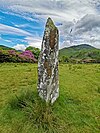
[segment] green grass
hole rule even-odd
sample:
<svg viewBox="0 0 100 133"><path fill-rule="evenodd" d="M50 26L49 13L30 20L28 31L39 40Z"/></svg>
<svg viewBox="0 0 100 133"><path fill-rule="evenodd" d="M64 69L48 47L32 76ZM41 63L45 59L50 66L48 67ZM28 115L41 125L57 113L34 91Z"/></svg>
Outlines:
<svg viewBox="0 0 100 133"><path fill-rule="evenodd" d="M8 63L0 64L0 133L99 133L100 127L100 99L100 64L79 64L75 65L69 64L60 64L59 67L60 93L60 96L54 104L55 105L46 105L45 102L40 99L37 94L37 64L20 64Z"/></svg>

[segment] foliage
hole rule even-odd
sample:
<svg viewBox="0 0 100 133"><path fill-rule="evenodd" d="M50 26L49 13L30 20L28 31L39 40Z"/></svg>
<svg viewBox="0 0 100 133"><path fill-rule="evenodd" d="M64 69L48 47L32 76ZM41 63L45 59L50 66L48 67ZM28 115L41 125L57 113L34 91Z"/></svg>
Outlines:
<svg viewBox="0 0 100 133"><path fill-rule="evenodd" d="M70 48L65 48L60 50L59 55L59 60L62 62L66 62L65 58L66 59L67 57L67 62L78 63L100 63L100 49L97 49L89 45L83 44L83 45L68 47Z"/></svg>
<svg viewBox="0 0 100 133"><path fill-rule="evenodd" d="M37 61L31 51L27 50L25 51L20 54L19 53L19 57L26 61L27 60L29 62L36 62Z"/></svg>
<svg viewBox="0 0 100 133"><path fill-rule="evenodd" d="M40 49L38 48L32 47L30 46L26 48L26 50L30 50L34 55L37 60L38 58L40 53Z"/></svg>
<svg viewBox="0 0 100 133"><path fill-rule="evenodd" d="M45 102L40 99L37 94L37 64L17 63L2 63L0 66L0 133L99 133L99 116L100 90L100 64L64 64L60 64L59 67L60 91L60 96L55 103L51 106L45 104Z"/></svg>
<svg viewBox="0 0 100 133"><path fill-rule="evenodd" d="M0 50L0 62L30 62L28 63L33 62L37 62L37 61L31 51L27 51L29 50L22 52L18 52L14 50Z"/></svg>
<svg viewBox="0 0 100 133"><path fill-rule="evenodd" d="M69 58L68 57L63 55L62 57L59 57L59 62L63 62L61 63L67 62L65 63L69 62Z"/></svg>

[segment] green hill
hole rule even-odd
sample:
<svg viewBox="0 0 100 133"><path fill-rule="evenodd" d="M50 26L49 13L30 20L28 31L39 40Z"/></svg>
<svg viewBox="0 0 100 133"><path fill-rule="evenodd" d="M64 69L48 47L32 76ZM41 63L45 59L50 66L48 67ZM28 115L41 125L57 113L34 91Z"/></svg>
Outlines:
<svg viewBox="0 0 100 133"><path fill-rule="evenodd" d="M80 44L82 45L73 46L66 48L61 49L59 53L59 56L60 60L65 60L67 59L72 60L70 59L79 60L85 60L83 59L92 60L97 60L95 61L100 62L100 49L98 49L94 47L87 44Z"/></svg>
<svg viewBox="0 0 100 133"><path fill-rule="evenodd" d="M0 50L15 50L13 48L2 45L0 45Z"/></svg>
<svg viewBox="0 0 100 133"><path fill-rule="evenodd" d="M66 56L70 57L79 53L79 52L86 51L95 50L97 49L87 44L80 44L82 45L73 46L66 48L61 49L59 53L60 56Z"/></svg>

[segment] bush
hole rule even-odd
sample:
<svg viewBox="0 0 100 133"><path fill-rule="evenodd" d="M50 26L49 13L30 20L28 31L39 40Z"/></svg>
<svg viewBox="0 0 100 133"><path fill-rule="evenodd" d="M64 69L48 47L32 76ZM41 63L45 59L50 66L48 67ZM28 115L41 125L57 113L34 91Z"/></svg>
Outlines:
<svg viewBox="0 0 100 133"><path fill-rule="evenodd" d="M32 47L30 46L25 49L28 50L32 52L36 59L38 59L40 53L40 49L38 48Z"/></svg>
<svg viewBox="0 0 100 133"><path fill-rule="evenodd" d="M0 50L0 60L1 64L3 62L15 62L13 63L18 62L27 62L32 63L37 62L37 61L31 51L27 50L21 53L18 52L14 50Z"/></svg>

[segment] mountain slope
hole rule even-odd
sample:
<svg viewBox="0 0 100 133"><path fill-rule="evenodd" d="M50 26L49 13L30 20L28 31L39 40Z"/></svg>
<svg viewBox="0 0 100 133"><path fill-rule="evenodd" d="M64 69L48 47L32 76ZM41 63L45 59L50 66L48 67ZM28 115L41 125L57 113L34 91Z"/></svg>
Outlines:
<svg viewBox="0 0 100 133"><path fill-rule="evenodd" d="M76 59L74 60L78 59L82 59L80 60L87 59L93 59L99 61L100 61L100 49L94 48L94 47L87 44L80 44L82 45L73 46L66 48L61 49L59 52L59 58L62 59L62 57L65 61L65 58L72 59Z"/></svg>
<svg viewBox="0 0 100 133"><path fill-rule="evenodd" d="M87 44L80 44L82 45L73 46L66 48L64 48L59 51L59 55L61 56L65 56L70 57L79 53L79 52L86 51L95 50L97 49Z"/></svg>
<svg viewBox="0 0 100 133"><path fill-rule="evenodd" d="M13 50L15 49L2 45L0 45L0 50Z"/></svg>
<svg viewBox="0 0 100 133"><path fill-rule="evenodd" d="M86 49L94 49L96 48L88 44L81 44L79 45L68 47L71 49L72 48L77 50Z"/></svg>

